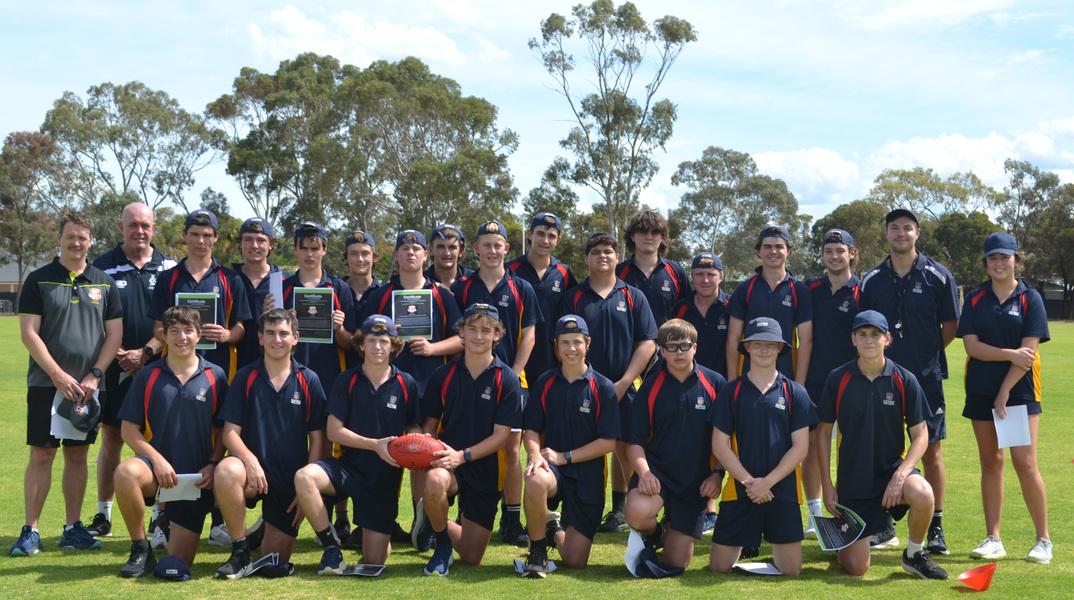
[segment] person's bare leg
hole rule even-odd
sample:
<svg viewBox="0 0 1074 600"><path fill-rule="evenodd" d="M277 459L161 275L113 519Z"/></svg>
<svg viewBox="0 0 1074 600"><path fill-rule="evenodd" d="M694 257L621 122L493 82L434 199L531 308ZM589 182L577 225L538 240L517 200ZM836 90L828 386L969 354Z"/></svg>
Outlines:
<svg viewBox="0 0 1074 600"><path fill-rule="evenodd" d="M39 521L45 501L50 490L52 478L52 469L57 449L37 446L31 446L29 458L24 476L24 503L26 519L26 524L35 529L39 529Z"/></svg>
<svg viewBox="0 0 1074 600"><path fill-rule="evenodd" d="M64 464L62 479L62 486L64 498L66 515L66 525L72 525L76 522L81 520L81 516L88 479L88 469L87 460L89 446L63 446Z"/></svg>

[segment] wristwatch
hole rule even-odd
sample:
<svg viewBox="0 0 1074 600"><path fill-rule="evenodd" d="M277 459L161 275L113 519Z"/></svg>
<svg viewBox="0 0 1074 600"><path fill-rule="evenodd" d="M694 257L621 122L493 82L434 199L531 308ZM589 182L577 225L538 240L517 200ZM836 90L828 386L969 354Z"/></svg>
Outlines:
<svg viewBox="0 0 1074 600"><path fill-rule="evenodd" d="M472 459L472 455L470 450L468 449L464 449L463 452L464 462L469 463Z"/></svg>
<svg viewBox="0 0 1074 600"><path fill-rule="evenodd" d="M95 367L90 370L90 373L96 377L96 378L101 379L103 378L103 372L98 368Z"/></svg>
<svg viewBox="0 0 1074 600"><path fill-rule="evenodd" d="M572 451L565 451L564 455L566 462L569 466L571 463L572 465L573 457Z"/></svg>

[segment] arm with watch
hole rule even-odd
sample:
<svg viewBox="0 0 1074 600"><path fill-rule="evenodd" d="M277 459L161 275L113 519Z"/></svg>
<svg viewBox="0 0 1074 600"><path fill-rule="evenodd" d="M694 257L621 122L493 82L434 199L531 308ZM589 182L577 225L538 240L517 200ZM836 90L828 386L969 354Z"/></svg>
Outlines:
<svg viewBox="0 0 1074 600"><path fill-rule="evenodd" d="M492 434L480 442L467 448L461 449L453 449L445 443L446 449L435 453L439 458L431 463L430 466L451 469L474 460L480 459L495 453L505 446L510 434L510 426L495 424Z"/></svg>
<svg viewBox="0 0 1074 600"><path fill-rule="evenodd" d="M542 448L540 452L544 459L553 465L560 466L601 458L614 450L616 440L609 438L599 438L575 449L562 452L558 452L550 448Z"/></svg>
<svg viewBox="0 0 1074 600"><path fill-rule="evenodd" d="M128 350L121 347L115 354L121 368L132 377L138 370L156 357L163 347L162 342L154 337L149 340L142 348Z"/></svg>
<svg viewBox="0 0 1074 600"><path fill-rule="evenodd" d="M120 347L122 342L122 319L113 319L104 322L104 342L90 370L82 379L79 385L82 392L82 398L76 402L81 403L93 396L103 379L103 370L107 368Z"/></svg>

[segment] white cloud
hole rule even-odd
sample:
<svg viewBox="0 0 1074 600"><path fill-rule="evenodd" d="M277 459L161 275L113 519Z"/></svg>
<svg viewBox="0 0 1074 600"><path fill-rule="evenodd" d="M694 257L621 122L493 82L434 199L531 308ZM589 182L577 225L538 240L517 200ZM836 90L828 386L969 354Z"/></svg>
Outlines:
<svg viewBox="0 0 1074 600"><path fill-rule="evenodd" d="M855 162L842 158L838 152L822 148L811 148L786 152L765 152L754 155L753 158L762 173L785 181L792 193L807 195L811 197L832 197L855 192L861 189L859 167Z"/></svg>
<svg viewBox="0 0 1074 600"><path fill-rule="evenodd" d="M851 22L870 29L903 29L948 27L960 25L969 21L978 19L1014 5L1015 0L911 0L899 2L881 0L868 2L857 0L841 3L842 17Z"/></svg>
<svg viewBox="0 0 1074 600"><path fill-rule="evenodd" d="M471 24L481 20L484 16L483 11L467 0L434 0L435 6L449 19L458 23Z"/></svg>
<svg viewBox="0 0 1074 600"><path fill-rule="evenodd" d="M477 45L477 50L476 54L478 58L482 63L505 62L512 60L513 54L509 51L500 47L493 41L483 38L475 38Z"/></svg>

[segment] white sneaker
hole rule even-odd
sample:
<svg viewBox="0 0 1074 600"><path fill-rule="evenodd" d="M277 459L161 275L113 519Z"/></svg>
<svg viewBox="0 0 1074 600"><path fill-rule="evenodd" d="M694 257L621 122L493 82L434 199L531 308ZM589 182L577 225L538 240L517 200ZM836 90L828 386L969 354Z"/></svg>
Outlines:
<svg viewBox="0 0 1074 600"><path fill-rule="evenodd" d="M150 543L151 548L156 549L166 549L168 542L166 535L160 527L155 527L151 534Z"/></svg>
<svg viewBox="0 0 1074 600"><path fill-rule="evenodd" d="M990 535L988 535L975 549L970 552L970 557L977 559L997 559L1005 557L1006 553L1002 543L1000 540Z"/></svg>
<svg viewBox="0 0 1074 600"><path fill-rule="evenodd" d="M208 545L231 547L232 541L226 524L222 524L211 527L209 538Z"/></svg>
<svg viewBox="0 0 1074 600"><path fill-rule="evenodd" d="M804 532L804 539L817 539L816 531L813 525L812 521L807 521L808 524Z"/></svg>
<svg viewBox="0 0 1074 600"><path fill-rule="evenodd" d="M1052 542L1044 538L1038 538L1036 542L1028 554L1026 560L1029 562L1035 562L1043 564L1049 564L1052 557Z"/></svg>

